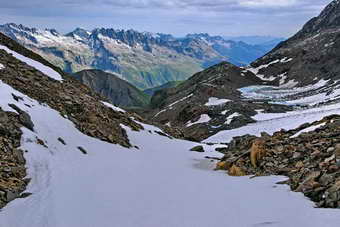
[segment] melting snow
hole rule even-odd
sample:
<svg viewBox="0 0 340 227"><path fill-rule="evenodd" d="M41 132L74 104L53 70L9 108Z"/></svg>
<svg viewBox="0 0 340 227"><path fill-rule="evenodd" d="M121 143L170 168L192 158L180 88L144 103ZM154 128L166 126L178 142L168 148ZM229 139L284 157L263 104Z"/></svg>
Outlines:
<svg viewBox="0 0 340 227"><path fill-rule="evenodd" d="M233 113L233 114L227 117L227 119L226 124L230 124L233 120L235 118L241 116L241 114L237 113Z"/></svg>
<svg viewBox="0 0 340 227"><path fill-rule="evenodd" d="M267 81L272 81L276 79L278 77L276 76L265 77L264 75L260 74L259 73L260 70L268 67L274 64L281 63L287 63L293 60L293 58L288 58L286 57L282 59L278 59L271 62L267 64L263 65L260 66L256 68L251 67L245 68L247 69L242 72L246 72L249 71L256 75L256 76L262 80Z"/></svg>
<svg viewBox="0 0 340 227"><path fill-rule="evenodd" d="M183 101L184 101L189 98L193 96L193 94L191 94L187 96L177 101L176 101L173 103L169 105L164 109L158 112L154 117L156 117L162 113L173 108L173 106Z"/></svg>
<svg viewBox="0 0 340 227"><path fill-rule="evenodd" d="M327 123L322 123L318 125L311 126L302 130L298 132L289 138L295 138L299 136L303 133L305 133L309 132L314 131L319 128L325 125Z"/></svg>
<svg viewBox="0 0 340 227"><path fill-rule="evenodd" d="M46 66L39 62L29 58L17 53L17 52L11 50L5 46L0 45L0 49L4 50L8 53L13 55L14 57L23 62L24 62L32 67L36 68L38 70L43 73L47 76L51 78L56 80L61 81L63 80L61 75L50 67Z"/></svg>
<svg viewBox="0 0 340 227"><path fill-rule="evenodd" d="M221 112L222 115L226 115L230 110L225 110Z"/></svg>
<svg viewBox="0 0 340 227"><path fill-rule="evenodd" d="M211 97L205 105L207 106L211 106L222 105L226 103L231 101L232 100L225 99L221 99L213 97Z"/></svg>
<svg viewBox="0 0 340 227"><path fill-rule="evenodd" d="M126 111L118 107L106 102L102 102L104 105L114 110L115 111L121 112L125 113Z"/></svg>
<svg viewBox="0 0 340 227"><path fill-rule="evenodd" d="M233 137L240 136L247 134L258 136L260 136L261 132L266 132L271 134L282 129L289 130L296 128L305 123L312 122L320 120L324 117L334 114L340 114L340 103L326 106L308 109L302 110L298 110L285 113L259 113L252 118L258 122L256 122L240 128L229 130L222 131L212 136L203 142L209 142L216 143L225 142L227 143L231 141Z"/></svg>
<svg viewBox="0 0 340 227"><path fill-rule="evenodd" d="M200 119L195 122L189 122L185 125L188 127L189 127L196 124L206 123L210 121L212 119L208 116L210 115L204 114L200 116Z"/></svg>

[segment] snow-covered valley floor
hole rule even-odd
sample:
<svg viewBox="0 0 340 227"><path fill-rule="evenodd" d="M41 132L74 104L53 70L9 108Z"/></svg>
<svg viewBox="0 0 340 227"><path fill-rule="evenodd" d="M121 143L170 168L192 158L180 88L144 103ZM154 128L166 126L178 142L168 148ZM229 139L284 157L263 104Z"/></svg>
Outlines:
<svg viewBox="0 0 340 227"><path fill-rule="evenodd" d="M0 81L0 105L4 110L13 111L7 104L12 102L29 113L35 125L35 133L23 128L22 148L28 151L25 155L27 161L28 173L32 180L27 190L33 194L27 198L14 200L0 212L0 227L158 227L257 226L331 226L339 226L340 214L337 210L314 209L313 204L300 193L291 192L287 186L274 184L284 178L280 177L264 177L252 179L248 177L235 178L228 176L222 171L213 171L214 163L204 157L208 156L222 157L214 151L214 146L206 147L207 153L195 153L188 150L197 144L191 142L169 139L147 131L159 130L151 126L145 125L146 130L139 132L127 131L132 144L137 145L140 149L129 149L103 142L80 133L71 122L52 109L39 103L16 91ZM271 128L264 127L270 119L263 118L263 122L259 122L256 128L272 131L280 128L284 124L272 124ZM312 120L305 116L300 118L290 115L281 117L286 121L293 121L297 124ZM248 126L237 130L238 135L249 133ZM22 102L15 102L11 93L25 98ZM319 110L314 118L319 118L330 113ZM37 138L44 141L48 148L36 144ZM78 150L79 145L88 151L87 156ZM229 132L225 132L226 136L222 136L220 142L226 142ZM66 146L59 142L58 137L64 138ZM329 111L340 112L336 107ZM30 104L31 108L24 104Z"/></svg>

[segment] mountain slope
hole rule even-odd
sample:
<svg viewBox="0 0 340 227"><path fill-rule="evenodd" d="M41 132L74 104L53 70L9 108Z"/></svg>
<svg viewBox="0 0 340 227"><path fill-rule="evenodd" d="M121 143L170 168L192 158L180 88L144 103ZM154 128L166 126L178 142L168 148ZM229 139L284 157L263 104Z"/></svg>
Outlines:
<svg viewBox="0 0 340 227"><path fill-rule="evenodd" d="M153 96L155 92L163 89L172 88L177 86L181 83L183 82L181 81L172 81L170 82L169 82L160 86L144 90L144 94L145 93L149 95Z"/></svg>
<svg viewBox="0 0 340 227"><path fill-rule="evenodd" d="M282 43L272 51L265 56L252 63L253 71L255 70L261 76L273 81L278 85L280 80L284 83L289 82L299 87L314 84L322 79L327 80L329 85L339 79L339 69L338 65L339 53L339 31L340 25L338 21L339 15L339 1L332 1L322 12L319 16L312 19L294 36ZM285 58L287 61L276 61Z"/></svg>
<svg viewBox="0 0 340 227"><path fill-rule="evenodd" d="M117 106L124 107L139 107L148 106L150 99L150 97L132 85L113 74L107 73L100 70L84 70L75 74L72 76L82 83L86 85L96 92L107 98L111 103Z"/></svg>
<svg viewBox="0 0 340 227"><path fill-rule="evenodd" d="M170 35L160 34L142 33L132 30L121 30L98 28L90 32L83 29L79 28L65 35L59 33L53 29L40 30L19 25L13 24L0 25L0 31L15 40L37 53L43 56L55 65L70 73L76 72L87 69L99 69L108 72L120 74L121 77L140 89L145 89L159 86L168 82L185 80L193 74L222 61L228 61L238 65L246 65L257 58L262 56L268 51L258 47L239 42L225 40L219 36L210 36L206 34L197 34L189 35L183 38L176 38Z"/></svg>
<svg viewBox="0 0 340 227"><path fill-rule="evenodd" d="M252 72L244 72L244 70L227 62L224 62L196 74L176 87L168 89L161 90L155 93L151 100L151 106L154 110L149 113L142 113L150 120L174 127L182 127L187 139L200 141L220 131L239 127L255 121L251 118L257 114L257 110L261 110L265 112L280 112L292 109L287 106L272 104L260 100L256 101L243 99L242 92L237 89L254 85L266 84L266 82L258 78Z"/></svg>
<svg viewBox="0 0 340 227"><path fill-rule="evenodd" d="M99 97L77 81L60 72L60 80L52 79L56 74L44 74L45 68L35 62L34 68L27 59L21 60L18 51L11 56L8 50L1 50L0 89L0 129L0 146L1 165L0 170L0 198L10 203L0 211L0 226L24 227L89 226L159 226L165 223L169 226L218 226L222 225L245 226L260 225L269 221L277 223L281 226L299 225L316 227L322 225L337 226L339 218L330 211L313 210L312 203L293 193L287 193L287 187L274 185L281 177L258 178L254 180L229 178L222 172L212 172L218 158L222 155L212 150L217 146L204 146L206 152L200 153L188 151L196 143L170 138L158 128L136 121L136 115L131 115L108 103L103 103ZM19 47L16 43L0 36L0 44ZM23 177L23 154L26 161L27 179L15 180ZM24 182L28 189L21 194L23 189L11 183ZM38 56L26 50L27 56ZM16 152L15 146L26 152ZM206 159L207 154L215 159ZM240 202L244 202L246 206L239 206ZM245 200L238 200L241 194ZM242 220L237 216L243 213ZM13 192L15 187L21 190ZM14 163L20 162L21 167ZM101 130L105 126L108 130Z"/></svg>

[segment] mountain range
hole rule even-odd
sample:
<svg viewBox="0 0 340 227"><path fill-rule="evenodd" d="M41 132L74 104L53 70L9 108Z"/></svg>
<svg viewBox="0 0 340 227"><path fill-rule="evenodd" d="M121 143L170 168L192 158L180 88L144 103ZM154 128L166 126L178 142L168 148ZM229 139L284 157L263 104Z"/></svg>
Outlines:
<svg viewBox="0 0 340 227"><path fill-rule="evenodd" d="M117 74L123 79L141 89L146 89L159 86L171 81L179 81L187 79L193 74L222 61L228 61L237 65L246 65L265 54L275 46L278 42L251 45L241 42L226 40L220 36L210 36L206 34L192 34L182 38L176 38L171 35L161 34L154 34L146 32L141 33L134 30L123 30L99 28L89 31L79 28L65 35L60 33L54 29L41 30L11 23L0 26L0 32L8 36L47 59L53 64L61 68L66 72L73 73L87 69L97 69Z"/></svg>

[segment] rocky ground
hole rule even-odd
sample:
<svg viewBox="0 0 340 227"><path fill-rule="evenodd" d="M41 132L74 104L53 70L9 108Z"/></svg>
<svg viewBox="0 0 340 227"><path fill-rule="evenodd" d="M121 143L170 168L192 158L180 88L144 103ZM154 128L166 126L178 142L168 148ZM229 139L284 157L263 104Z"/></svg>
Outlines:
<svg viewBox="0 0 340 227"><path fill-rule="evenodd" d="M26 176L25 160L23 155L23 151L19 149L20 145L22 132L21 133L20 127L31 125L30 120L24 113L20 114L17 114L13 112L6 112L0 109L0 209L4 207L7 203L13 200L18 197L24 197L29 195L27 194L21 194L25 189L30 179L25 178Z"/></svg>
<svg viewBox="0 0 340 227"><path fill-rule="evenodd" d="M315 202L317 207L334 208L340 208L340 115L333 115L325 118L317 122L305 124L296 129L288 131L283 130L275 133L271 136L263 132L261 137L249 136L237 137L233 139L228 148L217 149L225 154L224 158L217 165L217 170L226 170L230 176L242 176L249 175L258 176L281 175L287 176L289 179L283 183L289 184L292 190L297 192L301 192Z"/></svg>

